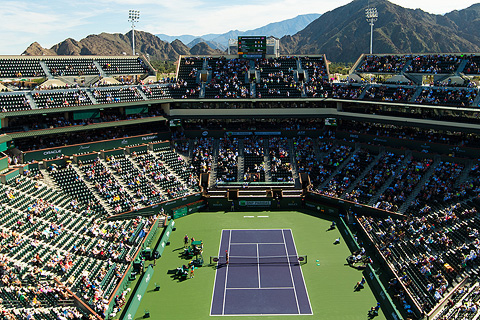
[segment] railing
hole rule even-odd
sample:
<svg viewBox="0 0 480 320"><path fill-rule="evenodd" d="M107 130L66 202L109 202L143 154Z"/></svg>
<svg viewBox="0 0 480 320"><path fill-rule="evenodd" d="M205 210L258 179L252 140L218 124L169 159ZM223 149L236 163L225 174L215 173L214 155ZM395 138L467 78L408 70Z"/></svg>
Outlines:
<svg viewBox="0 0 480 320"><path fill-rule="evenodd" d="M363 233L369 240L373 244L377 254L382 260L385 266L387 266L392 275L396 278L397 282L402 286L402 288L406 295L408 301L413 307L414 312L416 312L416 316L418 317L423 314L423 310L418 304L416 299L413 298L409 290L405 286L398 276L393 266L387 259L375 244L375 243L362 224L358 220L355 216L355 223L360 226L360 229Z"/></svg>

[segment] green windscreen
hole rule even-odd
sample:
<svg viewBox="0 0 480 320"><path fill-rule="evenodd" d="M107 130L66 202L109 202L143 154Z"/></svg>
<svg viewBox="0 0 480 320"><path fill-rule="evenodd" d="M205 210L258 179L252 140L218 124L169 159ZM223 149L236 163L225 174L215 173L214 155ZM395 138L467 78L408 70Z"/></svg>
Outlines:
<svg viewBox="0 0 480 320"><path fill-rule="evenodd" d="M148 111L148 107L146 106L134 106L130 107L126 107L125 110L125 114L128 115L134 114L147 113Z"/></svg>
<svg viewBox="0 0 480 320"><path fill-rule="evenodd" d="M83 111L73 112L73 119L76 120L82 120L86 119L99 118L100 116L100 111L98 110L87 110Z"/></svg>

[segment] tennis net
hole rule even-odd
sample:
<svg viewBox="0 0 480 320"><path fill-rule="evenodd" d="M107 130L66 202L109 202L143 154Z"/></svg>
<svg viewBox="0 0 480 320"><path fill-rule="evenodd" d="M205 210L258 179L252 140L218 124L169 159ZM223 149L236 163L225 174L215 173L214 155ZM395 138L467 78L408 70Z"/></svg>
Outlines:
<svg viewBox="0 0 480 320"><path fill-rule="evenodd" d="M228 263L230 265L249 265L266 264L277 265L279 264L302 265L307 263L307 255L292 255L288 256L261 256L263 257L255 256L229 256ZM223 265L227 264L226 260L226 256L210 256L210 265Z"/></svg>

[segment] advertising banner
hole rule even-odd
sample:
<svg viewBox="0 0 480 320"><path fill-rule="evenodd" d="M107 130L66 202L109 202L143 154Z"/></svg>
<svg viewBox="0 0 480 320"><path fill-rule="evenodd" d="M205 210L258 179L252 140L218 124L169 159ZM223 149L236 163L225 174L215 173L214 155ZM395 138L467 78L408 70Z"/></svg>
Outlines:
<svg viewBox="0 0 480 320"><path fill-rule="evenodd" d="M154 133L145 135L121 138L96 142L88 143L44 149L33 151L23 153L23 162L29 162L33 160L40 160L52 158L65 155L70 156L75 154L97 152L101 150L109 150L132 145L146 144L146 143L164 140L165 136L163 133Z"/></svg>

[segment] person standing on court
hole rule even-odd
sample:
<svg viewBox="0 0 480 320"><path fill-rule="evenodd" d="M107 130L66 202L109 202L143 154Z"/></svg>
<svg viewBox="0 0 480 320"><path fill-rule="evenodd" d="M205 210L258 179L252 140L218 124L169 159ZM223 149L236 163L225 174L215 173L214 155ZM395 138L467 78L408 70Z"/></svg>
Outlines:
<svg viewBox="0 0 480 320"><path fill-rule="evenodd" d="M229 261L229 257L228 250L225 250L225 253L226 263L228 266Z"/></svg>
<svg viewBox="0 0 480 320"><path fill-rule="evenodd" d="M188 245L189 238L187 234L186 234L184 238L184 247L187 247Z"/></svg>
<svg viewBox="0 0 480 320"><path fill-rule="evenodd" d="M193 264L191 265L190 274L190 278L194 278L194 268L195 268Z"/></svg>

